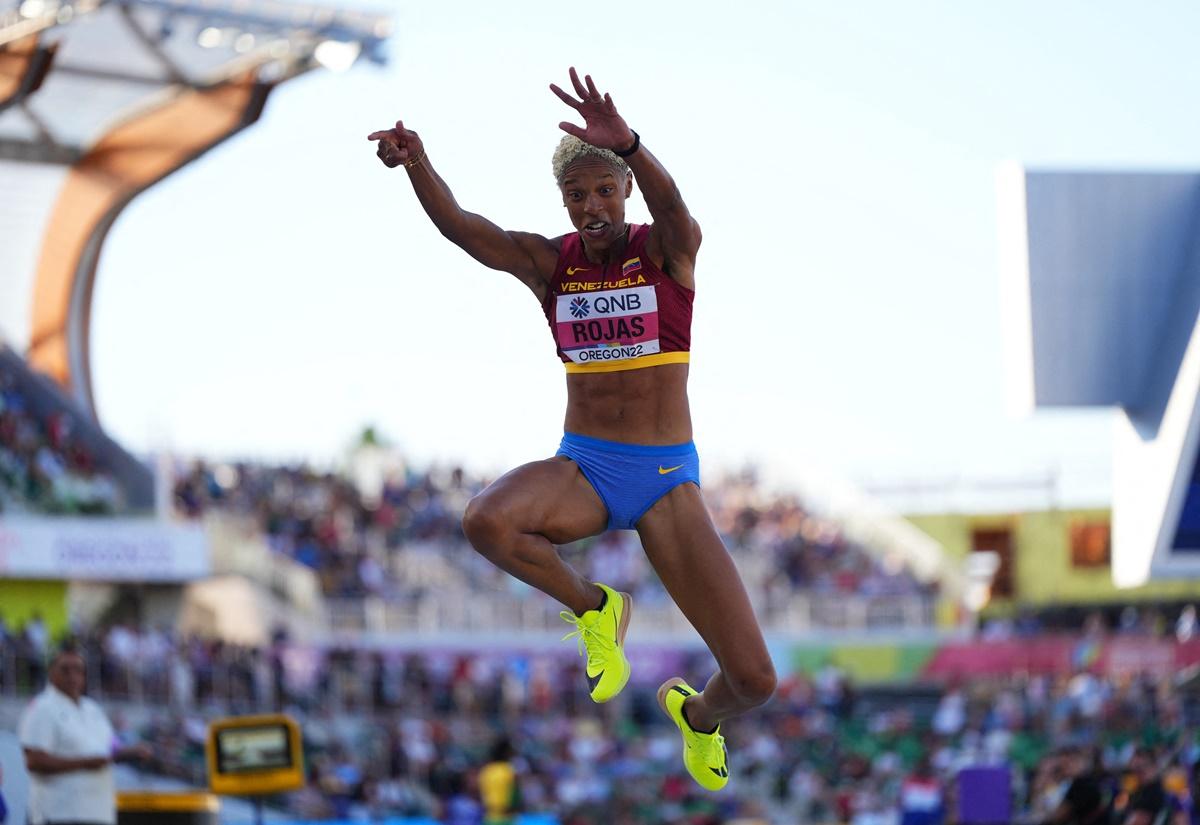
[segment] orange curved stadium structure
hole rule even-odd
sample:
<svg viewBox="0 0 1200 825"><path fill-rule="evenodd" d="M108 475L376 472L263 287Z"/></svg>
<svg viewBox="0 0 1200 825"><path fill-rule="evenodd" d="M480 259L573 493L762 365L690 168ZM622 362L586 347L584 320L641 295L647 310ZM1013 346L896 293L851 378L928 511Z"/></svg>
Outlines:
<svg viewBox="0 0 1200 825"><path fill-rule="evenodd" d="M0 111L18 102L37 90L46 76L54 57L55 47L40 47L38 35L27 35L14 41L0 51Z"/></svg>
<svg viewBox="0 0 1200 825"><path fill-rule="evenodd" d="M71 167L46 226L33 296L32 329L28 359L32 365L54 377L94 411L89 368L89 329L96 269L104 239L122 209L141 192L258 119L273 84L259 83L251 70L213 89L191 90L154 109L113 128Z"/></svg>

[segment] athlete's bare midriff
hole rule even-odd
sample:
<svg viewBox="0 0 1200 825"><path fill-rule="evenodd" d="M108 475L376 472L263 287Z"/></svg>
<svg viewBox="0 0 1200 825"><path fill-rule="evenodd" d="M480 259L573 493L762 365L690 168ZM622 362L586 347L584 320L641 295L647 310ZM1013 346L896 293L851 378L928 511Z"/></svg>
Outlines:
<svg viewBox="0 0 1200 825"><path fill-rule="evenodd" d="M693 440L687 391L688 364L668 364L641 369L601 373L575 373L566 375L568 396L564 427L567 432L618 442L646 445L680 444Z"/></svg>

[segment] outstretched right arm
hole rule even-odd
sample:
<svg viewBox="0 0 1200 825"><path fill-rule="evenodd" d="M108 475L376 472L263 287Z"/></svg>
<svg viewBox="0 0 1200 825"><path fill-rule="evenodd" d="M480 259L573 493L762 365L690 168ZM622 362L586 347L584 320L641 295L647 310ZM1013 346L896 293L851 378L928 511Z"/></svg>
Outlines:
<svg viewBox="0 0 1200 825"><path fill-rule="evenodd" d="M420 203L432 221L443 235L485 266L512 274L524 283L541 299L545 293L557 262L557 249L550 240L537 234L504 230L482 216L462 209L458 204L448 186L432 166L418 135L398 121L394 128L371 133L367 139L378 142L377 155L389 169L403 164Z"/></svg>

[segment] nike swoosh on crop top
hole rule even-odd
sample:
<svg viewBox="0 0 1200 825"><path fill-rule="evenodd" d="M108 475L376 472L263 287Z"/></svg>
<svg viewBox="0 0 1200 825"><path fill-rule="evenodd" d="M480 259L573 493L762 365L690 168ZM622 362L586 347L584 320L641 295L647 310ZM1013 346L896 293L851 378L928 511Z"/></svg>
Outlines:
<svg viewBox="0 0 1200 825"><path fill-rule="evenodd" d="M559 353L568 373L624 371L671 363L688 363L690 356L690 330L694 292L674 280L651 262L644 250L651 226L630 224L626 249L619 262L603 265L587 260L579 233L562 236L555 273L542 305Z"/></svg>

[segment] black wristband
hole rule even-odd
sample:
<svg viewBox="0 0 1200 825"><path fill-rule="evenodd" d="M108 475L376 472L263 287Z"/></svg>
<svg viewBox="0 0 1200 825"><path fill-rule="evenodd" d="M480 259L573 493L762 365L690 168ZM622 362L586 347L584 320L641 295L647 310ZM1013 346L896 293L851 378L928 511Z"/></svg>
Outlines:
<svg viewBox="0 0 1200 825"><path fill-rule="evenodd" d="M619 157L625 158L630 156L637 152L640 147L640 137L637 131L630 129L634 136L634 142L628 149L622 150L613 150L615 154Z"/></svg>

